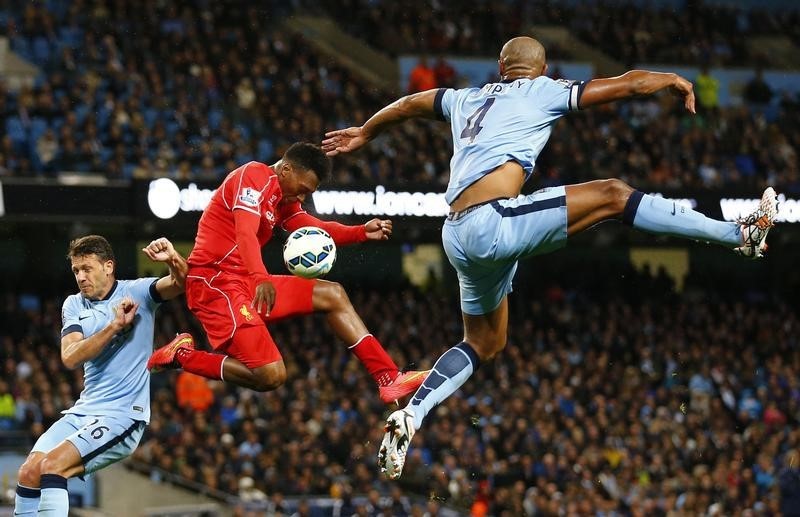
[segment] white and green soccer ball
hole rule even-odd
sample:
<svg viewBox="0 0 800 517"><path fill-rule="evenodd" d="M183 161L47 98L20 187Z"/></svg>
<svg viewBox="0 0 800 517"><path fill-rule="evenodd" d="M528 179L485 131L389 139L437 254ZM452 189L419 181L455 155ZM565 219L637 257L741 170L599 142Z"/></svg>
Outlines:
<svg viewBox="0 0 800 517"><path fill-rule="evenodd" d="M285 243L283 251L284 261L288 270L294 275L304 278L316 278L327 274L333 266L336 258L336 246L332 238L324 229L308 226L294 230L288 237Z"/></svg>

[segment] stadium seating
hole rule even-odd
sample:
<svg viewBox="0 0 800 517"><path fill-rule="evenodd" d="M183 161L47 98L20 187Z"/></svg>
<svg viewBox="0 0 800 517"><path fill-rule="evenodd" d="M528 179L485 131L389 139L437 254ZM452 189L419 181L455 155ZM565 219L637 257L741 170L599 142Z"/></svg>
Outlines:
<svg viewBox="0 0 800 517"><path fill-rule="evenodd" d="M249 24L268 15L278 6L239 8L235 2L215 2L208 13L214 23L204 24L202 9L191 3L165 2L161 8L133 9L133 2L119 2L100 10L83 12L67 1L27 5L23 12L8 12L12 47L44 68L47 74L32 88L13 93L0 89L0 123L11 142L0 147L0 173L6 175L51 175L62 169L104 172L110 178L167 176L215 181L243 160L254 158L268 162L293 140L320 141L324 130L356 123L391 99L390 92L376 91L339 65L312 49L304 38L272 30L266 35ZM566 183L618 175L641 188L738 186L756 190L767 182L791 193L800 189L796 172L798 99L784 97L766 121L760 112L731 107L688 118L673 102L646 101L564 118L539 162L539 184ZM420 123L403 127L356 156L336 160L336 184L386 182L444 183L449 169L449 132L445 126ZM467 38L466 52L491 56L516 25L478 25L479 9L467 15L481 37ZM36 147L44 129L55 129L55 157L45 165ZM393 3L381 1L369 9L360 10L347 27L363 27L362 16L388 15ZM177 10L182 21L154 26L147 21ZM564 6L548 6L546 18L556 20L570 13ZM433 31L456 15L447 7L443 16L430 19ZM493 19L518 18L515 3ZM166 52L161 42L168 38L184 52ZM591 10L581 16L602 17L606 11ZM143 35L135 46L125 31ZM45 55L43 37L48 42L49 54ZM753 26L772 26L763 20ZM622 49L612 38L608 45ZM162 51L164 59L152 59Z"/></svg>
<svg viewBox="0 0 800 517"><path fill-rule="evenodd" d="M482 2L465 9L457 0L415 0L399 3L386 0L322 1L326 14L334 18L349 32L391 55L427 53L495 57L497 44L535 25L555 25L568 27L575 36L628 66L639 63L706 64L733 66L770 64L770 55L763 53L753 53L746 44L748 37L780 33L789 35L799 42L797 24L800 13L797 9L770 9L768 4L753 8L720 5L712 2L696 2L676 10L674 2L648 2L624 1L578 2L545 0L495 3ZM551 58L569 58L569 49L558 48ZM381 20L394 20L389 28Z"/></svg>

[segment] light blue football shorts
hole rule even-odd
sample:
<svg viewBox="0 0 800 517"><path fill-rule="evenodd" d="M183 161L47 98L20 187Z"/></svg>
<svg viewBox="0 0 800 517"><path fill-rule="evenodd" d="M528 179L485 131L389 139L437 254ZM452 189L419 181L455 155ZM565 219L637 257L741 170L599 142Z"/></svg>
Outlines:
<svg viewBox="0 0 800 517"><path fill-rule="evenodd" d="M67 413L42 434L36 442L31 452L48 453L66 439L72 443L80 452L86 475L94 472L123 459L133 453L142 437L146 426L145 422L124 417L106 416L86 416Z"/></svg>
<svg viewBox="0 0 800 517"><path fill-rule="evenodd" d="M512 291L512 282L519 259L550 252L565 246L567 238L567 213L565 188L561 186L539 190L529 195L521 195L512 199L503 199L484 204L454 220L446 219L442 231L442 240L444 248L450 262L456 270L459 280L462 311L466 314L475 315L487 314L499 306L504 296Z"/></svg>

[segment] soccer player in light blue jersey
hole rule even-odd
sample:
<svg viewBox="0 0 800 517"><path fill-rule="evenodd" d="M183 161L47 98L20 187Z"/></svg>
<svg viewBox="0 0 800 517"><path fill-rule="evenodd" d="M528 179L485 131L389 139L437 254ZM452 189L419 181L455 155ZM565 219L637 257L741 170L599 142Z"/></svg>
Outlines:
<svg viewBox="0 0 800 517"><path fill-rule="evenodd" d="M454 149L446 198L451 210L442 229L443 247L458 276L464 325L464 340L443 354L407 406L389 415L377 462L389 478L397 478L401 474L410 440L432 408L456 391L484 361L493 358L506 345L508 313L507 296L519 259L553 251L565 245L567 238L605 220L616 219L641 230L720 244L750 258L762 257L766 236L777 214L777 199L773 188L767 188L756 211L738 222L718 221L666 199L643 194L617 178L543 189L528 195L520 195L523 184L532 174L537 157L548 140L554 122L568 112L668 89L681 97L688 112L695 113L695 98L691 82L675 74L634 70L617 77L580 82L546 78L545 50L537 40L519 36L507 42L501 50L499 62L501 81L477 88L429 90L404 97L381 109L361 126L328 132L322 146L329 156L358 150L390 126L417 116L450 122Z"/></svg>
<svg viewBox="0 0 800 517"><path fill-rule="evenodd" d="M138 445L150 416L150 382L146 363L153 350L155 312L161 303L182 293L187 269L186 261L165 237L153 241L142 251L153 261L166 263L170 274L162 278L142 278L135 280L116 280L115 275L116 262L112 248L106 239L95 234L72 240L67 256L80 291L64 300L62 311L61 353L63 364L70 369L84 366L84 388L76 404L63 412L64 416L40 436L19 471L14 516L44 515L56 517L68 515L67 479L77 475L89 474L130 455Z"/></svg>

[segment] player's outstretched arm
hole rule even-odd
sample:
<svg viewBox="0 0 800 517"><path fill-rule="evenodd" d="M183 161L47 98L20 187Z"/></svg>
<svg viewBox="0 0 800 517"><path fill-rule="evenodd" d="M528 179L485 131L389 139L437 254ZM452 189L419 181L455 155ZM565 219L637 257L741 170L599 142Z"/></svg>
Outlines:
<svg viewBox="0 0 800 517"><path fill-rule="evenodd" d="M148 257L155 262L161 262L165 263L169 269L170 275L159 279L156 284L156 289L163 300L173 299L184 291L185 280L188 269L187 263L184 257L177 252L171 242L167 239L162 237L154 240L142 250Z"/></svg>
<svg viewBox="0 0 800 517"><path fill-rule="evenodd" d="M375 218L362 225L347 225L332 221L321 220L307 213L298 202L283 207L281 214L282 221L281 227L288 232L307 226L312 226L320 228L328 232L338 247L342 246L360 243L369 240L388 240L392 233L392 221Z"/></svg>
<svg viewBox="0 0 800 517"><path fill-rule="evenodd" d="M691 113L695 114L695 97L692 83L679 75L672 73L665 73L642 70L631 70L622 75L615 77L590 80L586 85L580 98L579 104L580 108L584 108L624 99L652 94L664 89L668 89L683 98L686 109Z"/></svg>
<svg viewBox="0 0 800 517"><path fill-rule="evenodd" d="M61 355L63 364L69 369L73 369L94 358L110 343L117 334L133 323L139 305L129 298L124 298L114 310L114 318L104 328L88 337L84 337L82 332L72 332L62 337L61 342Z"/></svg>
<svg viewBox="0 0 800 517"><path fill-rule="evenodd" d="M405 96L386 106L376 113L361 126L327 132L322 143L322 148L328 156L334 156L338 154L352 152L362 147L388 128L399 123L412 118L436 118L434 106L435 98L440 89L434 89Z"/></svg>

